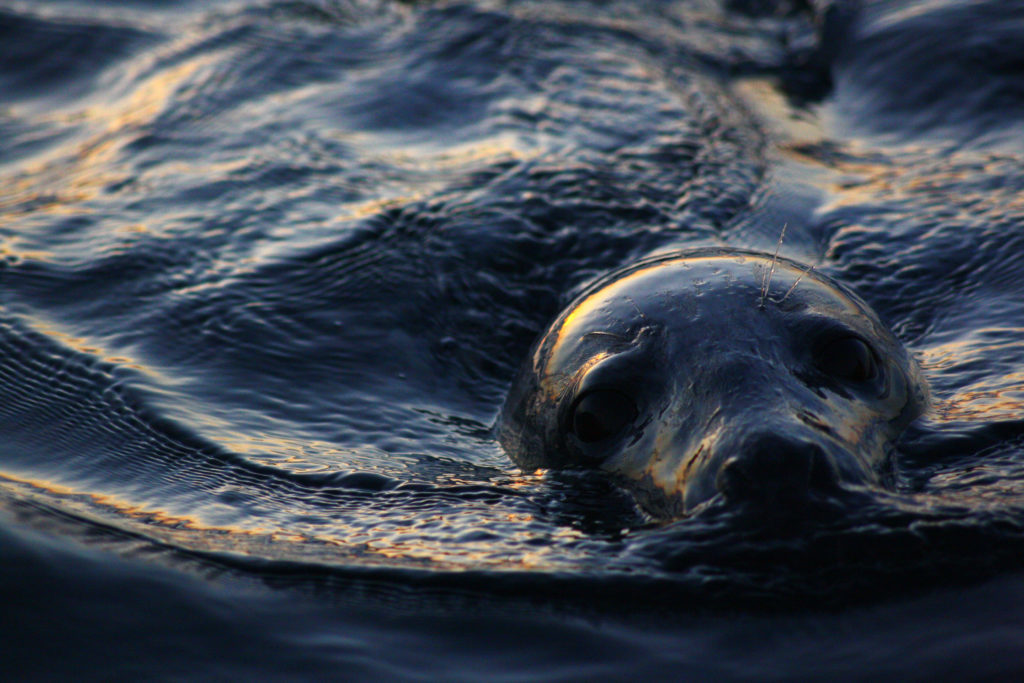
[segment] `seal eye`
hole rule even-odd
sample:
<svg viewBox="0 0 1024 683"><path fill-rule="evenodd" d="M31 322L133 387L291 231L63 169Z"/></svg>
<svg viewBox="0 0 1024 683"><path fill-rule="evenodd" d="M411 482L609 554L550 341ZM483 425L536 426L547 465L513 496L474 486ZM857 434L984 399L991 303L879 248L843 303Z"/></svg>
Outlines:
<svg viewBox="0 0 1024 683"><path fill-rule="evenodd" d="M878 370L873 351L862 339L854 336L844 336L829 341L819 350L816 360L817 367L823 372L833 377L855 382L863 382L873 379L876 375Z"/></svg>
<svg viewBox="0 0 1024 683"><path fill-rule="evenodd" d="M582 442L589 443L599 442L617 434L636 419L638 411L634 401L623 393L609 389L598 389L587 393L576 401L571 414L571 430Z"/></svg>

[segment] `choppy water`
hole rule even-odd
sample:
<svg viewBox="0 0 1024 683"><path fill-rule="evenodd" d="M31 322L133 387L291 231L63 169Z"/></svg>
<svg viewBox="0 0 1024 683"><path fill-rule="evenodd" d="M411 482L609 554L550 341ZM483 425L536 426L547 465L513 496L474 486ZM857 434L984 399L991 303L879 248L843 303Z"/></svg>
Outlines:
<svg viewBox="0 0 1024 683"><path fill-rule="evenodd" d="M225 677L320 674L425 678L536 677L857 678L870 669L894 678L995 677L1024 672L1024 299L1024 177L1023 3L930 1L428 2L47 2L0 3L0 540L5 660L20 673ZM601 274L661 249L719 244L772 250L785 223L784 251L853 287L880 312L923 363L935 404L898 448L899 485L840 515L791 530L750 528L722 508L665 526L642 517L626 497L598 477L519 472L496 444L491 429L512 376L534 337L580 287Z"/></svg>

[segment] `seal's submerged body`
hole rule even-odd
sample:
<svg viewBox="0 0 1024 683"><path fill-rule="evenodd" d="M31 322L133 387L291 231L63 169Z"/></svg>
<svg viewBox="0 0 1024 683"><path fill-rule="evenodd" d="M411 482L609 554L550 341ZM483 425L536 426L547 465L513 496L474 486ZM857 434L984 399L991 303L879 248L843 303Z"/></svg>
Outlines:
<svg viewBox="0 0 1024 683"><path fill-rule="evenodd" d="M925 388L916 365L897 338L858 297L835 282L795 262L755 252L729 249L705 249L650 258L601 279L574 301L538 341L507 397L499 428L500 440L512 459L525 468L595 468L609 472L629 486L649 513L664 517L684 515L717 498L772 507L830 494L845 488L883 483L883 466L892 441L925 408Z"/></svg>

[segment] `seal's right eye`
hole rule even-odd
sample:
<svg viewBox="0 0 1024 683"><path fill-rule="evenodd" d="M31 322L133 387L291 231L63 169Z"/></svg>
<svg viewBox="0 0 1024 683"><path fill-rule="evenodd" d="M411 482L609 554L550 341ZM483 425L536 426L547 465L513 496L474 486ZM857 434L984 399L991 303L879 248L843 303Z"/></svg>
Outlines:
<svg viewBox="0 0 1024 683"><path fill-rule="evenodd" d="M570 426L571 430L582 442L593 443L605 440L619 433L636 419L638 412L635 402L627 395L612 389L596 389L586 393L576 400L571 413Z"/></svg>
<svg viewBox="0 0 1024 683"><path fill-rule="evenodd" d="M876 377L878 369L874 354L866 342L855 336L846 335L831 340L817 351L817 363L819 368L828 375L842 379L858 382L868 381Z"/></svg>

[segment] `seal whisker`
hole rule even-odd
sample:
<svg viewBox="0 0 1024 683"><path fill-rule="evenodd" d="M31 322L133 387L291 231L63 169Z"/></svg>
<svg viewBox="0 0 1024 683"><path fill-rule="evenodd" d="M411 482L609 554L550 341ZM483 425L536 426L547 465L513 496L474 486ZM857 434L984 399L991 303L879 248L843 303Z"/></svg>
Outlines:
<svg viewBox="0 0 1024 683"><path fill-rule="evenodd" d="M772 259L770 267L762 279L762 287L761 296L758 308L762 311L765 307L765 301L770 287L770 283L776 267L778 255L783 242L788 223L784 223Z"/></svg>
<svg viewBox="0 0 1024 683"><path fill-rule="evenodd" d="M809 274L815 269L816 265L809 265L798 277L784 295L777 303L781 305L790 295L796 288L804 277Z"/></svg>
<svg viewBox="0 0 1024 683"><path fill-rule="evenodd" d="M605 338L627 344L629 343L630 339L621 335L606 331L602 331L597 331L588 332L581 338L585 339L598 338Z"/></svg>
<svg viewBox="0 0 1024 683"><path fill-rule="evenodd" d="M647 316L643 312L632 297L626 297L626 299L633 307L642 320L646 320Z"/></svg>

